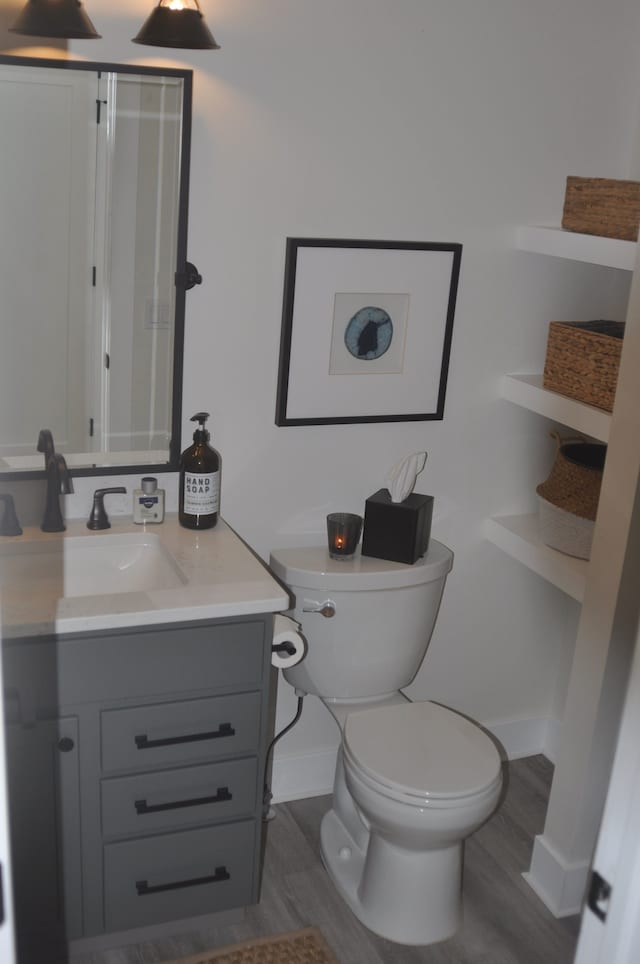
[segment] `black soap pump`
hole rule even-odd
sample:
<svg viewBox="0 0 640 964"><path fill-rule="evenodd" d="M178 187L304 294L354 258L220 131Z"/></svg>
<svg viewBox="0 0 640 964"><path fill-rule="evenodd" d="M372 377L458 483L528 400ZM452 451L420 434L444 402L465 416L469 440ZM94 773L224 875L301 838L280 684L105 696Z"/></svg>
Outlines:
<svg viewBox="0 0 640 964"><path fill-rule="evenodd" d="M202 530L214 527L218 520L220 497L220 456L208 443L210 435L205 426L209 413L201 412L194 415L190 421L199 422L199 428L194 432L192 445L182 453L180 461L179 502L179 520L181 525L187 528Z"/></svg>

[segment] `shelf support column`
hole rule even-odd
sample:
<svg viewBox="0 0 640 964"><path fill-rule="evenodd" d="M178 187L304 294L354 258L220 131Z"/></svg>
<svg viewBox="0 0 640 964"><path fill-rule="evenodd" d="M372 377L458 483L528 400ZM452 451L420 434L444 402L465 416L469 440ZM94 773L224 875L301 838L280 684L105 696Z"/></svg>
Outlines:
<svg viewBox="0 0 640 964"><path fill-rule="evenodd" d="M640 497L637 490L640 476L640 410L637 373L640 369L640 271L637 264L631 292L609 443L594 538L560 738L560 742L543 835L536 837L530 870L524 877L556 916L566 916L580 911L607 791L640 610L638 575L640 568Z"/></svg>

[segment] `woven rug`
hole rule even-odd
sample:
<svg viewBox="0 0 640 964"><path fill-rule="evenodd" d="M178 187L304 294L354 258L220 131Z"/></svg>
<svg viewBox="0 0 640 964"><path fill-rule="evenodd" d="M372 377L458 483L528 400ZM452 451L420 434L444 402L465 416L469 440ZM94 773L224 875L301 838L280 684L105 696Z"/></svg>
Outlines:
<svg viewBox="0 0 640 964"><path fill-rule="evenodd" d="M248 941L200 953L167 964L340 964L320 932L315 926L297 931Z"/></svg>

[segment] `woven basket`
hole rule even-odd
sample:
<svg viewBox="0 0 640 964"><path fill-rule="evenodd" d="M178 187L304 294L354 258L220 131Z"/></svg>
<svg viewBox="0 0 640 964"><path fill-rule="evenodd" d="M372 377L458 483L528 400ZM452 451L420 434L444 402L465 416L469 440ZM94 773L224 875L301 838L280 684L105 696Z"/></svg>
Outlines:
<svg viewBox="0 0 640 964"><path fill-rule="evenodd" d="M613 410L625 326L624 322L598 320L583 322L550 322L543 380L545 388L609 412Z"/></svg>
<svg viewBox="0 0 640 964"><path fill-rule="evenodd" d="M607 446L601 443L591 443L581 439L569 438L562 440L558 434L551 432L557 443L556 456L549 477L537 487L539 528L541 541L552 548L578 558L589 559Z"/></svg>
<svg viewBox="0 0 640 964"><path fill-rule="evenodd" d="M625 240L637 241L640 222L640 182L599 178L584 178L571 176L567 178L562 221L562 227L569 231Z"/></svg>
<svg viewBox="0 0 640 964"><path fill-rule="evenodd" d="M538 497L540 539L547 546L574 557L588 560L590 556L595 522L582 518L556 506L542 498Z"/></svg>
<svg viewBox="0 0 640 964"><path fill-rule="evenodd" d="M557 433L551 433L557 443L556 456L549 477L535 489L537 494L551 504L580 517L591 521L595 520L597 509L607 448L606 444L586 442L582 439L561 439Z"/></svg>

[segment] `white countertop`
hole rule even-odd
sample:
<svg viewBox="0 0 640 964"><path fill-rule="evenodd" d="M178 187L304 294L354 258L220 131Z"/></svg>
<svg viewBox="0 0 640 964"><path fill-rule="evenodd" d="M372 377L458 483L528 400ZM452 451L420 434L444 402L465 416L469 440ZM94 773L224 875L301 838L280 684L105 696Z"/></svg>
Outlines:
<svg viewBox="0 0 640 964"><path fill-rule="evenodd" d="M112 527L103 533L87 530L85 520L68 520L66 533L43 533L37 528L25 528L23 535L15 538L0 537L0 556L11 555L14 546L21 553L50 549L55 562L55 551L66 537L74 537L76 546L85 537L93 539L115 534L148 534L154 542L157 538L176 564L180 584L169 588L96 595L63 596L63 576L56 573L54 564L51 579L13 581L13 585L0 586L1 598L2 635L5 639L57 633L76 633L206 619L234 617L279 612L290 607L287 594L262 562L221 519L213 529L196 531L181 527L176 516L168 516L163 524L142 526L112 518Z"/></svg>

